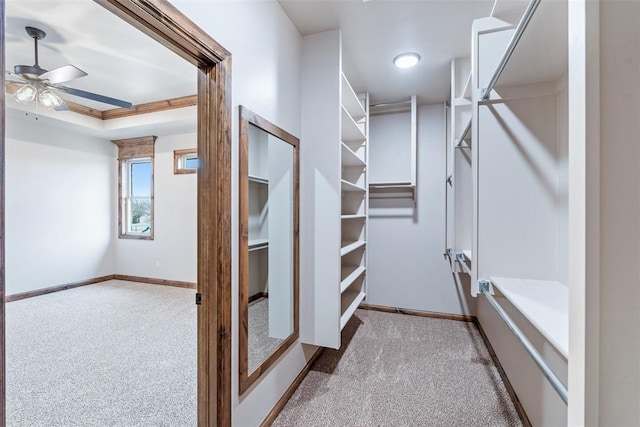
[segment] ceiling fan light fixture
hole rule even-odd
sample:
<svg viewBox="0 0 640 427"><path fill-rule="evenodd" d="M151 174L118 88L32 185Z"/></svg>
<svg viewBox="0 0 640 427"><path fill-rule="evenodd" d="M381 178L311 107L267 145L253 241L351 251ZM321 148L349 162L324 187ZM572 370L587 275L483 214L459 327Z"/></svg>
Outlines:
<svg viewBox="0 0 640 427"><path fill-rule="evenodd" d="M399 68L410 68L414 66L419 62L421 58L419 54L412 52L408 53L404 53L397 56L392 60L395 66Z"/></svg>
<svg viewBox="0 0 640 427"><path fill-rule="evenodd" d="M27 103L32 101L36 98L37 91L36 87L30 84L24 84L21 88L17 90L15 94L15 98L18 102L23 103Z"/></svg>
<svg viewBox="0 0 640 427"><path fill-rule="evenodd" d="M41 105L48 108L54 108L59 106L64 102L61 98L50 89L46 89L39 93L38 99Z"/></svg>

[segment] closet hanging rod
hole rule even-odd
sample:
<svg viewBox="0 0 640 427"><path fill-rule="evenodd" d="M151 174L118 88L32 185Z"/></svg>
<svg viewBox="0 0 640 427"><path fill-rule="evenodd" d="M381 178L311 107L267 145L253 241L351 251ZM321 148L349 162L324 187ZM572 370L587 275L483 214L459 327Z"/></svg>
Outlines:
<svg viewBox="0 0 640 427"><path fill-rule="evenodd" d="M458 252L457 254L456 252L456 260L460 265L464 271L464 272L470 276L472 275L471 272L464 259L463 253Z"/></svg>
<svg viewBox="0 0 640 427"><path fill-rule="evenodd" d="M480 293L484 295L498 314L524 347L527 352L561 398L566 405L568 398L568 391L566 387L552 370L533 345L499 304L494 297L489 291L489 281L479 281L480 289Z"/></svg>
<svg viewBox="0 0 640 427"><path fill-rule="evenodd" d="M389 187L406 186L410 186L414 185L410 182L380 182L376 183L369 183L369 187Z"/></svg>
<svg viewBox="0 0 640 427"><path fill-rule="evenodd" d="M411 100L404 100L406 101L402 101L386 103L371 104L370 107L370 108L381 107L398 106L396 105L410 104L411 102Z"/></svg>
<svg viewBox="0 0 640 427"><path fill-rule="evenodd" d="M470 119L469 121L463 132L461 136L458 140L458 144L459 143L465 140L470 132L472 123Z"/></svg>
<svg viewBox="0 0 640 427"><path fill-rule="evenodd" d="M541 0L531 0L519 22L500 62L486 88L482 89L481 94L481 101L487 101L490 97L491 92L496 84L508 62L524 31L528 25Z"/></svg>

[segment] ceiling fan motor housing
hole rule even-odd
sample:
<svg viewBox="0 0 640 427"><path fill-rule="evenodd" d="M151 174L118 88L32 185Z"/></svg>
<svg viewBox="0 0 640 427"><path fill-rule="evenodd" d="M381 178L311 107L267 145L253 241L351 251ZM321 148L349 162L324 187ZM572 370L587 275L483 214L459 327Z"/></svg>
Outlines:
<svg viewBox="0 0 640 427"><path fill-rule="evenodd" d="M38 64L38 40L42 40L46 37L46 33L38 28L28 26L24 28L30 37L34 39L35 60L35 64L30 66L28 65L18 65L14 66L14 72L28 79L38 80L38 77L48 71L42 68Z"/></svg>

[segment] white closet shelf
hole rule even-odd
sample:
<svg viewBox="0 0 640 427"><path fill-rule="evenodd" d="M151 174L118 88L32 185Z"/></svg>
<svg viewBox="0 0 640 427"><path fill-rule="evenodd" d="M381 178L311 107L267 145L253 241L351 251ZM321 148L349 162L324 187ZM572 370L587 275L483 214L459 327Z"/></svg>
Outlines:
<svg viewBox="0 0 640 427"><path fill-rule="evenodd" d="M356 250L361 247L363 247L366 243L366 241L360 240L353 242L343 242L342 245L340 252L341 257L346 255Z"/></svg>
<svg viewBox="0 0 640 427"><path fill-rule="evenodd" d="M356 166L362 166L362 167L366 166L366 162L362 159L348 146L343 142L341 143L342 153L342 165L347 167Z"/></svg>
<svg viewBox="0 0 640 427"><path fill-rule="evenodd" d="M352 291L350 290L342 294L341 298L342 314L340 318L340 329L342 330L353 315L358 307L365 297L365 291Z"/></svg>
<svg viewBox="0 0 640 427"><path fill-rule="evenodd" d="M360 219L366 219L366 215L354 214L349 214L345 215L341 215L341 219L343 220Z"/></svg>
<svg viewBox="0 0 640 427"><path fill-rule="evenodd" d="M491 277L491 282L521 313L564 357L568 359L568 286L555 281L547 281Z"/></svg>
<svg viewBox="0 0 640 427"><path fill-rule="evenodd" d="M342 277L345 278L341 281L340 288L341 294L345 292L357 279L363 275L366 270L364 266L342 266Z"/></svg>
<svg viewBox="0 0 640 427"><path fill-rule="evenodd" d="M366 192L366 189L357 185L354 184L348 181L343 179L341 182L342 186L341 187L343 192Z"/></svg>
<svg viewBox="0 0 640 427"><path fill-rule="evenodd" d="M253 251L268 248L269 243L268 239L252 239L254 240L249 240L248 245L248 247L249 251Z"/></svg>
<svg viewBox="0 0 640 427"><path fill-rule="evenodd" d="M344 107L342 107L342 121L341 138L343 142L348 143L359 142L363 142L367 139L363 132L350 115Z"/></svg>
<svg viewBox="0 0 640 427"><path fill-rule="evenodd" d="M343 73L341 77L342 83L342 104L349 114L355 121L359 121L366 116L366 112L354 91Z"/></svg>
<svg viewBox="0 0 640 427"><path fill-rule="evenodd" d="M257 176L251 175L248 176L249 182L251 182L261 184L268 184L268 179Z"/></svg>
<svg viewBox="0 0 640 427"><path fill-rule="evenodd" d="M455 107L471 106L471 102L469 99L465 98L456 98L452 101L452 105Z"/></svg>
<svg viewBox="0 0 640 427"><path fill-rule="evenodd" d="M462 253L464 256L467 261L472 262L472 254L471 250L463 250Z"/></svg>

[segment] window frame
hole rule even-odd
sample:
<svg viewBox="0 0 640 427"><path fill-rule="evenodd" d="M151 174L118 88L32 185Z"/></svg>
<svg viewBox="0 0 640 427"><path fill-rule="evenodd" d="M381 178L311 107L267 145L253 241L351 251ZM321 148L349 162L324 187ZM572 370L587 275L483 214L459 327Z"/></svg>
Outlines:
<svg viewBox="0 0 640 427"><path fill-rule="evenodd" d="M154 240L154 157L140 157L124 159L119 160L120 165L119 170L120 175L119 204L120 217L119 226L120 227L119 234L119 238L125 238L145 240ZM129 230L131 200L135 197L131 193L131 179L132 165L138 163L150 163L151 170L150 175L150 228L148 233L142 233L130 231Z"/></svg>
<svg viewBox="0 0 640 427"><path fill-rule="evenodd" d="M186 167L186 160L191 159L198 159L197 148L191 149L174 150L174 175L183 174L190 174L197 173L198 168L190 168Z"/></svg>

